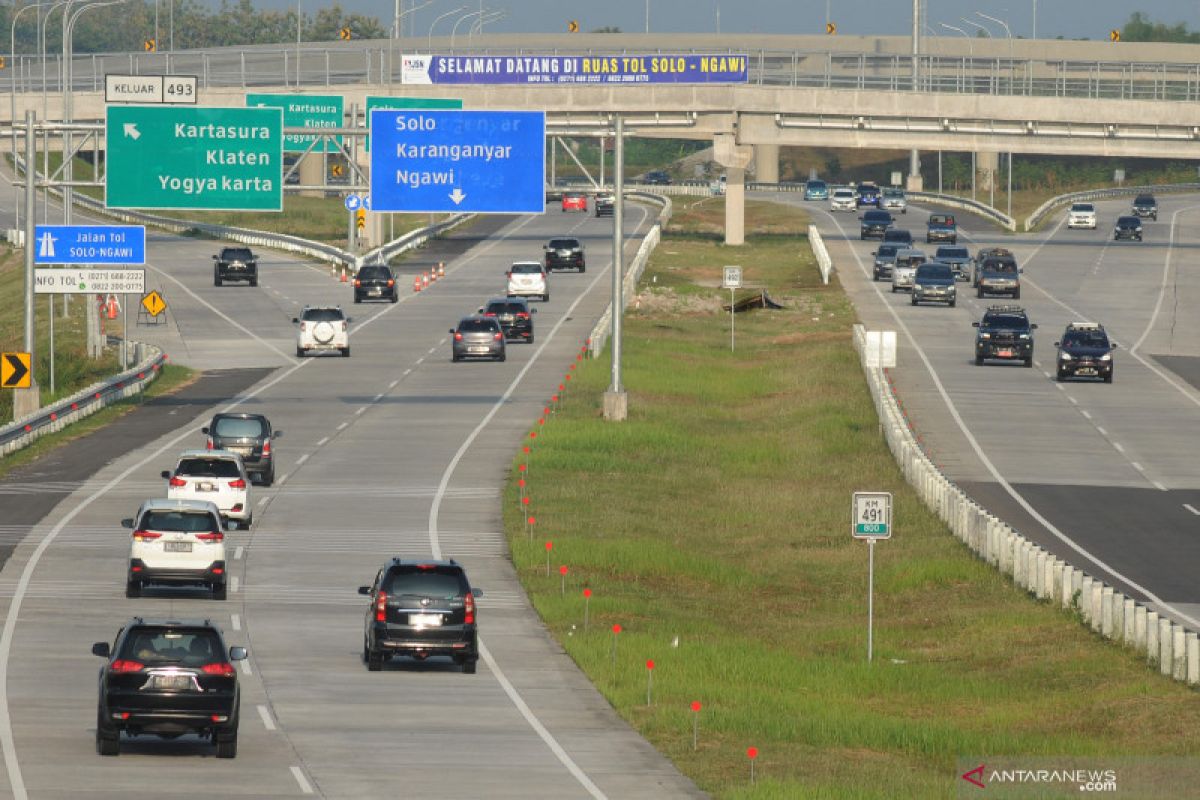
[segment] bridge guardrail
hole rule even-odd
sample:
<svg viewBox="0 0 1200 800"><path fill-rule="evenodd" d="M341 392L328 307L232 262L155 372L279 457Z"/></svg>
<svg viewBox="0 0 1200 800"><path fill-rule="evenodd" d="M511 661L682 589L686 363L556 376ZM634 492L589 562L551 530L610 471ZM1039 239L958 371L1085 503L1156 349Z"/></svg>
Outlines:
<svg viewBox="0 0 1200 800"><path fill-rule="evenodd" d="M142 343L130 343L137 345L136 366L106 380L98 382L58 402L0 428L0 456L7 455L26 446L42 436L55 432L118 401L141 391L155 378L168 358L158 347Z"/></svg>
<svg viewBox="0 0 1200 800"><path fill-rule="evenodd" d="M1078 613L1084 623L1101 636L1139 651L1164 675L1193 686L1200 684L1200 640L1196 631L1174 621L1041 548L968 497L925 455L899 406L889 374L869 363L864 326L855 324L853 338L889 447L909 484L916 490L922 501L944 521L958 539L983 560L996 567L1032 596Z"/></svg>
<svg viewBox="0 0 1200 800"><path fill-rule="evenodd" d="M1062 194L1051 198L1036 209L1025 221L1025 231L1032 231L1053 211L1058 207L1069 203L1148 193L1156 194L1178 192L1193 192L1200 191L1200 183L1185 183L1181 184L1147 185L1114 187L1106 189L1075 192Z"/></svg>

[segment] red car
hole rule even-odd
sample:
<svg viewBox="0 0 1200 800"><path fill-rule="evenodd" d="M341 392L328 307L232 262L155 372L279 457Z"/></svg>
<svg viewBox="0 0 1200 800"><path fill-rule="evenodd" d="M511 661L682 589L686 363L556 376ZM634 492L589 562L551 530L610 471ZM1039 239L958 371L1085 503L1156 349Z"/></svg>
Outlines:
<svg viewBox="0 0 1200 800"><path fill-rule="evenodd" d="M587 212L588 208L587 199L587 194L579 192L565 192L562 197L561 204L561 209L563 212L570 211L576 211Z"/></svg>

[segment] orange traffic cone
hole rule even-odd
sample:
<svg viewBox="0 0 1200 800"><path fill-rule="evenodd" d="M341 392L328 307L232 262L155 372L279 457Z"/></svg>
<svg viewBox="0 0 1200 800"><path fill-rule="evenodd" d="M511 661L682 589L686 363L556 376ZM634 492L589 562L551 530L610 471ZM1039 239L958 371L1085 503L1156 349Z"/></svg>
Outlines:
<svg viewBox="0 0 1200 800"><path fill-rule="evenodd" d="M344 283L348 282L348 273L344 267L340 272L340 282Z"/></svg>
<svg viewBox="0 0 1200 800"><path fill-rule="evenodd" d="M435 283L438 277L437 274L436 269L430 269L430 282Z"/></svg>
<svg viewBox="0 0 1200 800"><path fill-rule="evenodd" d="M438 277L445 277L445 271L444 262L439 262L437 270Z"/></svg>
<svg viewBox="0 0 1200 800"><path fill-rule="evenodd" d="M414 294L421 291L422 285L420 276L414 276L413 287Z"/></svg>
<svg viewBox="0 0 1200 800"><path fill-rule="evenodd" d="M422 279L423 287L428 287L430 283L429 273L425 271L422 275Z"/></svg>
<svg viewBox="0 0 1200 800"><path fill-rule="evenodd" d="M117 319L119 311L119 305L115 295L109 295L107 302L107 313L108 319L113 320Z"/></svg>

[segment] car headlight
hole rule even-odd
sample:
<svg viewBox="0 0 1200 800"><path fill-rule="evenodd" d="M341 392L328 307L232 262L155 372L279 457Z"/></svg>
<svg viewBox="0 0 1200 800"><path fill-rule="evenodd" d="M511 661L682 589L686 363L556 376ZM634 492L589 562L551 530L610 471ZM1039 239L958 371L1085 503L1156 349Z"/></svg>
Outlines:
<svg viewBox="0 0 1200 800"><path fill-rule="evenodd" d="M1141 233L1142 231L1142 230L1141 226L1138 226L1135 230L1136 232Z"/></svg>
<svg viewBox="0 0 1200 800"><path fill-rule="evenodd" d="M1068 353L1064 352L1059 353L1060 360L1067 361L1072 360L1072 356Z"/></svg>
<svg viewBox="0 0 1200 800"><path fill-rule="evenodd" d="M1109 352L1100 356L1099 360L1104 362L1111 361L1112 356Z"/></svg>
<svg viewBox="0 0 1200 800"><path fill-rule="evenodd" d="M1025 334L1023 333L1019 335L1020 340L1021 339L1028 339L1030 338L1029 334Z"/></svg>
<svg viewBox="0 0 1200 800"><path fill-rule="evenodd" d="M980 336L981 339L990 339L990 333L981 333Z"/></svg>

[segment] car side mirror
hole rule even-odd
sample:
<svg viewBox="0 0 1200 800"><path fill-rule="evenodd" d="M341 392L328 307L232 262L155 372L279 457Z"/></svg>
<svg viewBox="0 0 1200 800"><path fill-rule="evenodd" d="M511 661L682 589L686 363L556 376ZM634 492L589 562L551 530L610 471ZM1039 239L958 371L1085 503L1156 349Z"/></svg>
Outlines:
<svg viewBox="0 0 1200 800"><path fill-rule="evenodd" d="M980 322L976 321L977 322L973 322L972 325L973 327L978 328L980 327Z"/></svg>
<svg viewBox="0 0 1200 800"><path fill-rule="evenodd" d="M247 648L240 646L233 646L229 648L229 657L230 661L240 661L245 660L248 656Z"/></svg>
<svg viewBox="0 0 1200 800"><path fill-rule="evenodd" d="M476 587L472 587L471 591L473 595L477 598L483 597L483 590Z"/></svg>
<svg viewBox="0 0 1200 800"><path fill-rule="evenodd" d="M452 327L448 332L454 335L455 331Z"/></svg>
<svg viewBox="0 0 1200 800"><path fill-rule="evenodd" d="M214 260L219 260L219 256L217 255L213 255L210 257Z"/></svg>
<svg viewBox="0 0 1200 800"><path fill-rule="evenodd" d="M293 324L296 324L300 322L299 318L295 317L293 317L291 321L292 321Z"/></svg>
<svg viewBox="0 0 1200 800"><path fill-rule="evenodd" d="M1057 341L1052 345L1057 348L1061 346L1061 342Z"/></svg>
<svg viewBox="0 0 1200 800"><path fill-rule="evenodd" d="M350 323L353 322L353 318L351 317L346 317L345 320L346 323Z"/></svg>
<svg viewBox="0 0 1200 800"><path fill-rule="evenodd" d="M477 313L482 314L484 313L484 307L480 307L477 309Z"/></svg>
<svg viewBox="0 0 1200 800"><path fill-rule="evenodd" d="M163 479L169 479L171 476L170 472L167 470L163 470L160 474Z"/></svg>
<svg viewBox="0 0 1200 800"><path fill-rule="evenodd" d="M92 653L93 655L106 658L110 657L111 651L109 642L97 642L92 645Z"/></svg>
<svg viewBox="0 0 1200 800"><path fill-rule="evenodd" d="M531 314L533 314L537 313L537 308L531 308L530 311Z"/></svg>
<svg viewBox="0 0 1200 800"><path fill-rule="evenodd" d="M1111 343L1110 344L1110 349L1116 349L1120 346L1117 343L1113 342Z"/></svg>
<svg viewBox="0 0 1200 800"><path fill-rule="evenodd" d="M123 528L129 529L133 529L134 525L134 521L133 518L123 518L120 523Z"/></svg>
<svg viewBox="0 0 1200 800"><path fill-rule="evenodd" d="M878 255L878 252L876 251L871 251L871 255L873 256Z"/></svg>
<svg viewBox="0 0 1200 800"><path fill-rule="evenodd" d="M1023 274L1024 270L1023 268L1019 268L1018 270L1018 274Z"/></svg>
<svg viewBox="0 0 1200 800"><path fill-rule="evenodd" d="M358 586L358 593L361 595L371 595L371 586Z"/></svg>
<svg viewBox="0 0 1200 800"><path fill-rule="evenodd" d="M201 433L204 434L209 434L210 430L208 426L201 428Z"/></svg>
<svg viewBox="0 0 1200 800"><path fill-rule="evenodd" d="M1035 323L1030 325L1031 330L1036 330L1038 327L1039 326Z"/></svg>
<svg viewBox="0 0 1200 800"><path fill-rule="evenodd" d="M276 430L271 433L271 438L276 439L282 438L284 434L284 430Z"/></svg>

